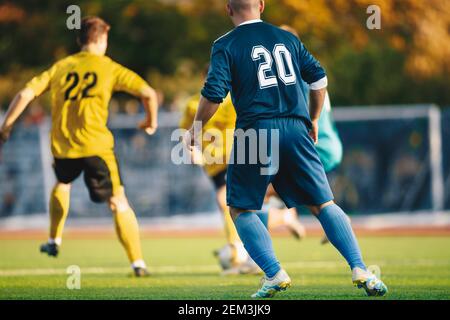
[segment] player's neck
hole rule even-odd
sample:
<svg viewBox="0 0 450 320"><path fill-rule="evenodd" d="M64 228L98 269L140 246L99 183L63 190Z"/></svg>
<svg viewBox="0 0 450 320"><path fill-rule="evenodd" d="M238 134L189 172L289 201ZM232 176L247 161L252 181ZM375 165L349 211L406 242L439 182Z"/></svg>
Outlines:
<svg viewBox="0 0 450 320"><path fill-rule="evenodd" d="M237 15L233 17L232 18L233 23L236 27L247 22L257 20L261 20L261 15L259 14L253 14L251 15L243 15L237 16Z"/></svg>
<svg viewBox="0 0 450 320"><path fill-rule="evenodd" d="M99 49L97 46L93 45L86 45L81 48L81 52L87 52L96 55L100 56L104 56L106 54L102 51L104 50Z"/></svg>

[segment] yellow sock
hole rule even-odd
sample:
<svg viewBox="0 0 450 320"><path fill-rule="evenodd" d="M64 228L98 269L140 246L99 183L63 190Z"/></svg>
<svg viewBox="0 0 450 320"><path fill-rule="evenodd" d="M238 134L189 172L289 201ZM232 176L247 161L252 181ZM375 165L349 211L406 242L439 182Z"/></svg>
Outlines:
<svg viewBox="0 0 450 320"><path fill-rule="evenodd" d="M143 260L140 240L139 229L138 223L134 212L129 206L126 210L120 211L114 211L114 218L116 231L119 239L121 243L125 249L130 262L135 263Z"/></svg>
<svg viewBox="0 0 450 320"><path fill-rule="evenodd" d="M227 241L230 244L240 243L241 241L231 216L231 215L228 208L223 212L224 218L225 230Z"/></svg>
<svg viewBox="0 0 450 320"><path fill-rule="evenodd" d="M50 239L56 240L58 244L60 243L62 236L65 222L68 214L70 202L70 187L63 185L57 184L52 191L50 198Z"/></svg>

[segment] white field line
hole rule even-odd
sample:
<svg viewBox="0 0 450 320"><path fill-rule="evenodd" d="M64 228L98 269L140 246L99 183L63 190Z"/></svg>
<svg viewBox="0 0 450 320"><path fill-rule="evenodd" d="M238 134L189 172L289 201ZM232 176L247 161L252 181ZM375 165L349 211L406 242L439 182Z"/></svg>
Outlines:
<svg viewBox="0 0 450 320"><path fill-rule="evenodd" d="M198 274L208 272L219 272L220 270L219 266L215 265L201 265L197 266L154 266L149 268L152 273L163 274L184 274L182 273ZM66 269L62 268L39 268L33 269L0 269L0 277L29 276L62 275L66 275ZM283 267L289 270L300 269L323 268L332 269L345 266L345 263L338 263L334 261L315 261L311 262L293 262L283 263ZM385 266L390 264L398 266L405 266L412 265L416 267L421 266L425 267L430 266L450 266L450 261L442 261L440 262L424 260L403 260L405 261L385 262L377 262L381 266ZM131 269L121 267L113 268L91 267L81 268L82 274L100 275L103 274L120 274L129 273Z"/></svg>
<svg viewBox="0 0 450 320"><path fill-rule="evenodd" d="M149 270L153 273L170 273L175 274L190 273L195 274L207 272L219 272L220 270L219 265L200 265L196 266L151 266ZM61 275L66 274L66 269L62 268L40 268L36 269L13 269L5 270L7 269L0 270L0 277L20 276L37 275ZM290 269L307 268L336 268L339 264L332 261L318 261L316 262L306 262L284 263L283 266ZM91 267L81 268L82 274L108 274L125 273L130 272L130 268L113 268Z"/></svg>

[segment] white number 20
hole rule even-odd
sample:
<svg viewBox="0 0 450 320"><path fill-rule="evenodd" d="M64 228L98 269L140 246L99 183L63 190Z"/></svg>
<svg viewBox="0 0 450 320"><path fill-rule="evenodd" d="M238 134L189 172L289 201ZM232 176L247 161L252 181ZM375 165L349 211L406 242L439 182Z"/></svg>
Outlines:
<svg viewBox="0 0 450 320"><path fill-rule="evenodd" d="M297 80L294 68L291 54L284 44L276 44L272 54L263 46L254 46L252 52L252 57L253 61L263 60L260 64L258 70L258 76L260 88L264 89L275 86L278 86L278 81L276 75L268 75L272 70L273 60L272 55L275 59L278 75L281 81L286 85L291 85L295 84Z"/></svg>

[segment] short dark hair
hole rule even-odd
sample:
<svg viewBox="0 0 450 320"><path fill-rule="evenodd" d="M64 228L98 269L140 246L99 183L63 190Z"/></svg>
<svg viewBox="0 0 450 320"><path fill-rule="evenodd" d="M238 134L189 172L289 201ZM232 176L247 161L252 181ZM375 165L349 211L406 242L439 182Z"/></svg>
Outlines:
<svg viewBox="0 0 450 320"><path fill-rule="evenodd" d="M229 0L228 2L231 7L234 11L239 12L246 10L252 9L254 6L256 9L256 5L259 5L259 1L257 2L254 0Z"/></svg>
<svg viewBox="0 0 450 320"><path fill-rule="evenodd" d="M110 29L110 25L102 19L98 17L92 16L94 17L87 17L83 18L81 24L81 28L78 37L78 41L81 46L97 41L99 37L106 33L108 33Z"/></svg>

